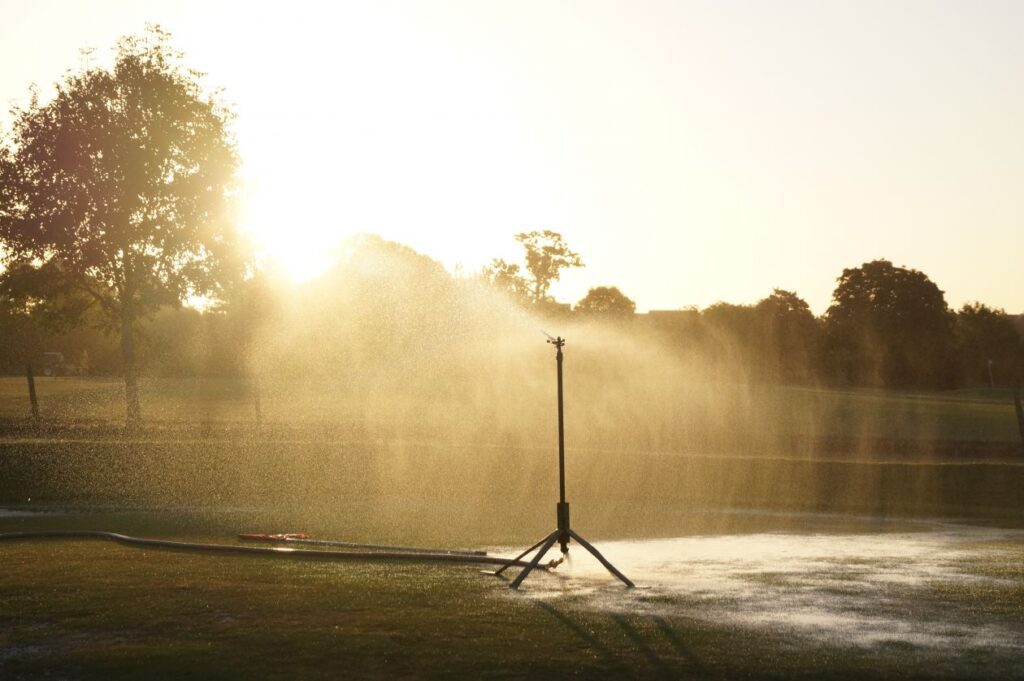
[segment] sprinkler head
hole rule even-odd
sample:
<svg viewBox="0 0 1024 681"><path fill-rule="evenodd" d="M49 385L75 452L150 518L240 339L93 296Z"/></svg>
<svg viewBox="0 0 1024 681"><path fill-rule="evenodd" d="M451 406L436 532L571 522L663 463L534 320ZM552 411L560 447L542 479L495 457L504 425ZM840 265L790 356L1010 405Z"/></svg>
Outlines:
<svg viewBox="0 0 1024 681"><path fill-rule="evenodd" d="M554 345L558 348L562 348L565 344L565 339L559 336L558 337L554 337L542 330L542 332L547 338L547 343Z"/></svg>

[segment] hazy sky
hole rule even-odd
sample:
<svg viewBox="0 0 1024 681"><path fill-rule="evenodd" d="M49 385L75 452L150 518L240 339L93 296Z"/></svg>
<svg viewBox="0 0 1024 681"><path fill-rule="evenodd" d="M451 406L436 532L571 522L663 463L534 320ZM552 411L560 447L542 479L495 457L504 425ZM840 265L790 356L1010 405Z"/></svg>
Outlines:
<svg viewBox="0 0 1024 681"><path fill-rule="evenodd" d="M264 249L302 277L323 268L336 241L358 231L376 232L472 273L495 256L515 256L514 232L537 228L560 230L588 264L557 287L558 298L575 302L592 285L617 285L644 310L758 300L776 286L795 290L821 313L841 270L881 256L924 271L945 290L951 306L975 299L1024 313L1024 286L1019 265L1024 254L1024 2L682 2L451 2L172 2L0 0L0 99L23 103L31 82L46 87L80 61L79 47L92 46L106 59L117 36L158 21L236 107L249 196L247 223Z"/></svg>

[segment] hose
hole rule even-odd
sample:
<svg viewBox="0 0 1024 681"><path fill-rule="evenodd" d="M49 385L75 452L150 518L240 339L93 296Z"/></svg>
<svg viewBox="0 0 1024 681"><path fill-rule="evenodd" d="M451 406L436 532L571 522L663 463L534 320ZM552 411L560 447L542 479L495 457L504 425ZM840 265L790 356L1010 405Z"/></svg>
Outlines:
<svg viewBox="0 0 1024 681"><path fill-rule="evenodd" d="M324 560L386 562L392 561L413 562L442 562L464 564L481 564L520 567L528 567L526 561L505 559L494 556L454 553L434 553L403 551L346 551L301 549L286 547L257 547L240 545L200 543L137 537L112 532L83 530L38 530L0 533L0 540L61 539L102 539L137 547L145 547L168 550L286 558Z"/></svg>
<svg viewBox="0 0 1024 681"><path fill-rule="evenodd" d="M321 540L313 539L303 536L244 533L237 535L239 539L247 541L261 541L288 544L301 544L317 546L364 549L378 551L382 550L415 553L444 554L469 555L486 556L488 552L477 550L466 550L427 548L396 545L382 545L358 543L329 540Z"/></svg>

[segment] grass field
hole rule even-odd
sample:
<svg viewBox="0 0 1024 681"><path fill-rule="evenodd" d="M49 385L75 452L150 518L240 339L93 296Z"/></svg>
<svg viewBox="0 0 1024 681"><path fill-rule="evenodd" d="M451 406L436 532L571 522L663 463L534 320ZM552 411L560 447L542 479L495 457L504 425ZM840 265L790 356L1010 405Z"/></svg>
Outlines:
<svg viewBox="0 0 1024 681"><path fill-rule="evenodd" d="M320 562L220 557L134 549L104 543L25 541L0 543L5 570L0 571L0 675L5 679L354 678L677 678L681 679L886 678L1015 678L1024 670L1024 571L1024 533L963 528L953 530L803 517L806 535L779 530L771 516L758 516L756 533L691 537L676 548L673 563L664 563L665 543L603 543L605 550L641 587L630 592L582 564L531 577L518 593L471 567ZM153 534L166 534L168 518L108 510L91 520ZM66 517L0 518L0 529L66 526ZM177 536L231 541L230 537L182 534L180 518ZM90 512L78 512L77 524L88 524ZM823 548L807 552L809 541Z"/></svg>
<svg viewBox="0 0 1024 681"><path fill-rule="evenodd" d="M624 402L619 413L602 402L600 414L588 408L590 385L582 396L570 396L567 428L577 444L621 446L626 440L647 451L698 448L709 442L731 444L768 443L772 446L805 447L821 441L841 440L848 449L850 443L915 441L929 443L971 442L1015 447L1021 444L1011 395L1005 390L964 390L926 393L859 389L835 389L735 384L702 385L674 395L659 396L658 413L637 416ZM372 399L326 377L305 381L283 382L265 381L259 396L264 423L307 426L344 425L395 436L396 431L414 434L445 432L475 439L520 439L520 433L535 433L535 422L550 426L550 405L533 397L528 405L517 405L512 416L494 414L486 405L448 394L428 395L386 394L386 408L365 408ZM245 381L226 379L148 379L141 382L143 413L149 423L250 424L256 421L252 387ZM117 379L45 378L35 380L43 420L119 424L124 420L123 385ZM0 421L20 421L30 414L25 378L0 376ZM460 418L465 414L485 414L486 418ZM549 429L542 430L544 442L549 441ZM701 399L714 394L714 401Z"/></svg>
<svg viewBox="0 0 1024 681"><path fill-rule="evenodd" d="M709 413L698 401L678 406L682 428L662 428L639 422L627 438L619 421L569 423L569 490L575 528L594 541L643 588L626 592L577 557L554 574L532 576L520 594L472 567L313 562L171 553L96 542L27 540L0 543L0 678L696 678L1014 678L1024 675L1024 495L1024 475L1012 405L998 392L927 394L720 385L737 411ZM40 379L41 424L28 424L23 378L0 379L0 532L30 529L98 529L141 535L232 543L238 531L307 531L321 537L380 543L481 547L508 553L551 530L556 491L553 440L548 428L513 434L444 401L417 410L397 396L392 414L362 411L344 392L299 385L264 387L264 423L256 427L248 386L232 381L146 381L142 387L147 426L132 433L121 429L121 385L115 381Z"/></svg>

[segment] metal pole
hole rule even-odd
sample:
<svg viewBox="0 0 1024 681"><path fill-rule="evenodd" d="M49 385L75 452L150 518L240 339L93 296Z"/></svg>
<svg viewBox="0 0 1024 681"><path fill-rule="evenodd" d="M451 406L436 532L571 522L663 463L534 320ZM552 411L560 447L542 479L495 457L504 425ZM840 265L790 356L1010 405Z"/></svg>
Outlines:
<svg viewBox="0 0 1024 681"><path fill-rule="evenodd" d="M551 342L556 346L558 426L559 464L559 502L556 507L557 528L556 532L562 553L567 554L571 537L570 532L569 505L566 501L565 486L564 419L563 396L563 355L562 348L566 342L563 338L558 337Z"/></svg>
<svg viewBox="0 0 1024 681"><path fill-rule="evenodd" d="M560 337L555 338L545 334L548 338L548 343L556 345L558 426L559 464L559 484L560 500L556 507L557 529L552 533L519 555L514 561L519 561L538 546L542 547L510 585L515 590L531 571L537 567L545 554L557 541L560 545L562 554L567 554L570 541L574 539L597 558L605 567L628 587L635 585L605 559L598 551L570 528L570 520L569 505L566 501L565 486L564 417L563 394L563 355L562 348L566 341ZM552 568L561 563L563 559L551 563L548 567ZM492 574L500 574L509 565L506 565Z"/></svg>
<svg viewBox="0 0 1024 681"><path fill-rule="evenodd" d="M563 505L566 501L565 486L564 434L563 397L563 375L562 368L563 358L562 347L564 340L559 337L556 344L557 348L556 360L557 364L557 390L558 424L559 468L560 501Z"/></svg>

